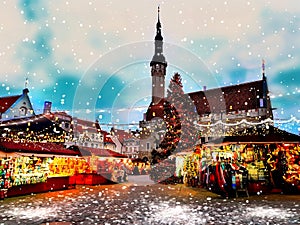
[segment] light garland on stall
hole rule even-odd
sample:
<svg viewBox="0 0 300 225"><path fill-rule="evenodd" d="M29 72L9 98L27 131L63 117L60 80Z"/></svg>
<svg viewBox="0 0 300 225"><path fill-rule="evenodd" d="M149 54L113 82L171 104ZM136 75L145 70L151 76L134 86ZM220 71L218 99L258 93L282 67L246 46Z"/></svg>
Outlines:
<svg viewBox="0 0 300 225"><path fill-rule="evenodd" d="M200 124L196 122L194 122L194 125L200 127L210 127L219 125L230 126L237 126L242 124L246 124L255 126L256 125L260 125L268 123L271 123L284 124L293 122L300 123L300 120L294 117L290 118L292 119L280 121L273 120L269 118L261 121L259 122L250 122L245 119L243 119L239 121L236 123L225 123L220 120L215 123L211 124Z"/></svg>

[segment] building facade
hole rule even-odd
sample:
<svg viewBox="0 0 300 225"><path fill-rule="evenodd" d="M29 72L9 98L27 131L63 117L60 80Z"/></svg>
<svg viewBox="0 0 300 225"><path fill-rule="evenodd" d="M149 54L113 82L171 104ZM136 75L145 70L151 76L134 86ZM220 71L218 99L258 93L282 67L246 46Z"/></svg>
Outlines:
<svg viewBox="0 0 300 225"><path fill-rule="evenodd" d="M19 118L23 118L30 117L35 115L35 113L28 95L29 91L27 88L24 88L22 94L20 95L4 97L0 98L0 120L4 121Z"/></svg>
<svg viewBox="0 0 300 225"><path fill-rule="evenodd" d="M99 129L97 129L95 122L84 120L77 118L73 118L72 125L73 123L73 140L74 144L80 147L100 148L104 148L104 136Z"/></svg>

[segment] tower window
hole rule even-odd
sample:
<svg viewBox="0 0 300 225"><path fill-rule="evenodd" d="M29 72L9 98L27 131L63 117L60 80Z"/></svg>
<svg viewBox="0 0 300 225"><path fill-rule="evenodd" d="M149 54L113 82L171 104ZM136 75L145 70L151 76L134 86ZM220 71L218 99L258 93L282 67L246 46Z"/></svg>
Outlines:
<svg viewBox="0 0 300 225"><path fill-rule="evenodd" d="M262 98L259 99L260 107L264 107L264 102Z"/></svg>

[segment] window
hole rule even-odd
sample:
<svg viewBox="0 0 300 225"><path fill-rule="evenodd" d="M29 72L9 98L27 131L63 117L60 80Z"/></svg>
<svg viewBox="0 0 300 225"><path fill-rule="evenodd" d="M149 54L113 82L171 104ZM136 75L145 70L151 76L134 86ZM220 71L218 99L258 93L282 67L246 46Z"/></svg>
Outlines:
<svg viewBox="0 0 300 225"><path fill-rule="evenodd" d="M26 116L27 112L27 108L23 106L21 107L20 107L19 111L19 115L22 116Z"/></svg>
<svg viewBox="0 0 300 225"><path fill-rule="evenodd" d="M264 102L262 98L258 99L260 100L260 107L264 107Z"/></svg>
<svg viewBox="0 0 300 225"><path fill-rule="evenodd" d="M148 141L146 144L146 150L150 150L150 143Z"/></svg>

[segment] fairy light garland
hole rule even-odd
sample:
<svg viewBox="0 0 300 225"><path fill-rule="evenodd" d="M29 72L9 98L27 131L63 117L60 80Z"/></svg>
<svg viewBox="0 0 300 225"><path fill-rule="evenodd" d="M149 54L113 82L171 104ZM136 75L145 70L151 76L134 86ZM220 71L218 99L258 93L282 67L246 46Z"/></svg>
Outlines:
<svg viewBox="0 0 300 225"><path fill-rule="evenodd" d="M26 118L21 118L25 120L19 121L14 121L10 122L2 121L1 120L0 127L5 127L11 125L19 125L29 123L33 123L41 119L41 118L45 118L45 116L43 115L39 115L41 116L38 116L33 119L31 118L26 120Z"/></svg>
<svg viewBox="0 0 300 225"><path fill-rule="evenodd" d="M194 122L194 125L200 127L211 127L219 125L230 126L237 126L242 124L253 125L253 126L265 124L270 123L284 124L288 123L297 122L295 123L300 123L300 120L294 117L290 118L292 119L286 120L278 121L270 119L270 118L263 120L259 122L250 122L245 119L243 119L239 121L236 123L224 123L224 122L220 120L215 123L211 124L200 124L196 122Z"/></svg>
<svg viewBox="0 0 300 225"><path fill-rule="evenodd" d="M218 121L214 123L208 124L200 124L197 122L195 120L193 124L197 127L212 127L220 125L229 126L237 126L242 124L246 124L252 126L260 125L270 123L275 123L279 125L282 124L295 123L300 124L300 119L298 119L295 117L291 117L290 119L286 120L273 120L269 118L258 122L252 122L248 121L245 119L243 119L235 123L225 123L221 120ZM7 122L4 121L0 122L0 127L6 127L12 125L19 125L29 123L33 123L45 117L44 115L39 115L41 116L37 116L33 119L31 118L27 120Z"/></svg>

